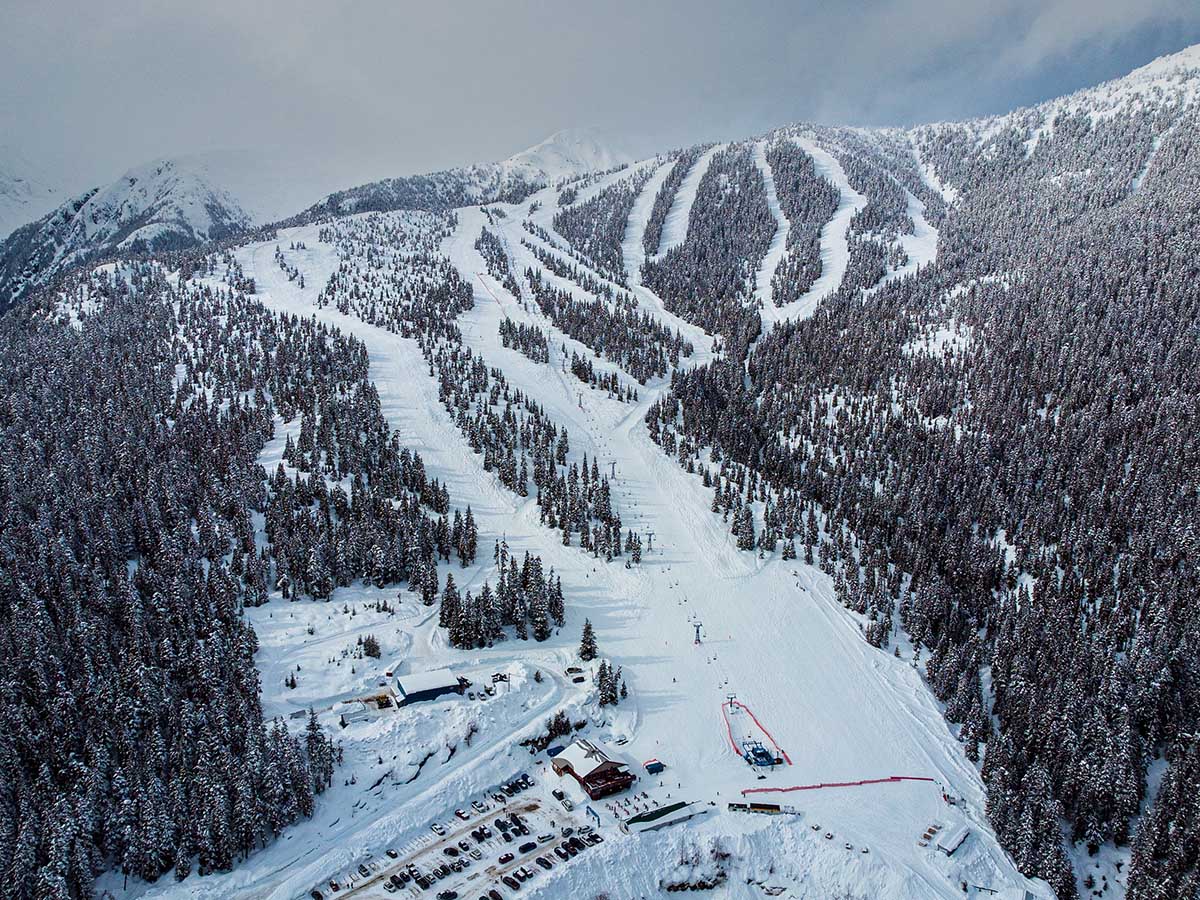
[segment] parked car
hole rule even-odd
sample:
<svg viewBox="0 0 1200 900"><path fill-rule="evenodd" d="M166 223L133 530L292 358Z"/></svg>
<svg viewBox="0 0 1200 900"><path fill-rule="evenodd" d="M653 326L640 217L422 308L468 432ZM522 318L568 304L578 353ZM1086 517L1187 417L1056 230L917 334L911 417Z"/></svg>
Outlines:
<svg viewBox="0 0 1200 900"><path fill-rule="evenodd" d="M517 892L520 888L520 883L514 878L508 875L504 875L501 880L512 890Z"/></svg>
<svg viewBox="0 0 1200 900"><path fill-rule="evenodd" d="M488 900L502 900L502 897L499 892L494 889L489 889L487 896Z"/></svg>
<svg viewBox="0 0 1200 900"><path fill-rule="evenodd" d="M504 804L506 800L505 796L501 793L497 792L492 795L492 799L496 802L500 804Z"/></svg>
<svg viewBox="0 0 1200 900"><path fill-rule="evenodd" d="M498 817L494 822L495 827L502 831L507 831L510 827L510 823L508 819L504 817Z"/></svg>
<svg viewBox="0 0 1200 900"><path fill-rule="evenodd" d="M561 845L553 849L555 853L561 860L565 861L569 859L569 853Z"/></svg>
<svg viewBox="0 0 1200 900"><path fill-rule="evenodd" d="M461 809L457 809L453 812L455 816L464 821L468 820L470 817L468 813Z"/></svg>
<svg viewBox="0 0 1200 900"><path fill-rule="evenodd" d="M434 823L430 826L432 831L436 834L440 836L445 836L446 832L445 828L439 823Z"/></svg>
<svg viewBox="0 0 1200 900"><path fill-rule="evenodd" d="M542 868L548 870L552 868L552 864L543 856L539 856L536 861Z"/></svg>
<svg viewBox="0 0 1200 900"><path fill-rule="evenodd" d="M398 851L393 848L388 848L385 852L388 857L394 859L398 858L399 854Z"/></svg>
<svg viewBox="0 0 1200 900"><path fill-rule="evenodd" d="M358 871L363 877L367 877L370 875L370 871L365 864L360 864L358 867Z"/></svg>
<svg viewBox="0 0 1200 900"><path fill-rule="evenodd" d="M330 880L329 887L332 892L336 892L340 891L341 887L339 883L335 880Z"/></svg>
<svg viewBox="0 0 1200 900"><path fill-rule="evenodd" d="M580 851L584 850L586 846L579 837L570 837L568 841L567 840L568 845L573 847L577 850Z"/></svg>
<svg viewBox="0 0 1200 900"><path fill-rule="evenodd" d="M564 792L560 789L556 788L557 789L552 790L552 795L556 800L560 801L564 800L566 796Z"/></svg>
<svg viewBox="0 0 1200 900"><path fill-rule="evenodd" d="M310 897L314 900L324 900L322 892L318 889L313 889L310 893Z"/></svg>
<svg viewBox="0 0 1200 900"><path fill-rule="evenodd" d="M398 889L394 884L389 881L385 882L383 886L385 891L389 893L396 893Z"/></svg>
<svg viewBox="0 0 1200 900"><path fill-rule="evenodd" d="M528 879L528 875L526 875L523 868L519 868L514 870L512 874L516 877L519 882L523 882Z"/></svg>
<svg viewBox="0 0 1200 900"><path fill-rule="evenodd" d="M408 880L403 873L397 873L390 876L389 881L397 887L401 887Z"/></svg>
<svg viewBox="0 0 1200 900"><path fill-rule="evenodd" d="M459 896L457 892L453 890L449 890L438 893L438 900L457 900L458 896Z"/></svg>
<svg viewBox="0 0 1200 900"><path fill-rule="evenodd" d="M586 836L585 841L590 845L595 845L603 842L603 836L597 833L593 833Z"/></svg>
<svg viewBox="0 0 1200 900"><path fill-rule="evenodd" d="M588 825L583 825L578 828L577 831L579 834L584 835L591 833L593 830L592 826Z"/></svg>
<svg viewBox="0 0 1200 900"><path fill-rule="evenodd" d="M553 840L554 836L551 834L548 833L544 834L538 835L537 839L538 843L547 843Z"/></svg>
<svg viewBox="0 0 1200 900"><path fill-rule="evenodd" d="M569 843L565 843L560 846L571 856L576 856L578 852L577 848L573 847Z"/></svg>
<svg viewBox="0 0 1200 900"><path fill-rule="evenodd" d="M563 798L560 802L564 809L569 812L573 811L574 807L572 801L567 798Z"/></svg>
<svg viewBox="0 0 1200 900"><path fill-rule="evenodd" d="M514 859L514 854L507 852L498 857L498 861L501 865L506 864Z"/></svg>
<svg viewBox="0 0 1200 900"><path fill-rule="evenodd" d="M531 842L526 842L520 845L519 850L520 853L524 854L536 849L537 847L536 842L530 841Z"/></svg>
<svg viewBox="0 0 1200 900"><path fill-rule="evenodd" d="M512 834L508 831L503 831L501 835L505 843L511 843L514 839Z"/></svg>
<svg viewBox="0 0 1200 900"><path fill-rule="evenodd" d="M534 784L531 778L528 774L522 774L518 779L522 785L526 788L532 788Z"/></svg>
<svg viewBox="0 0 1200 900"><path fill-rule="evenodd" d="M574 834L574 828L570 826L564 826L561 830L561 837L567 838Z"/></svg>
<svg viewBox="0 0 1200 900"><path fill-rule="evenodd" d="M442 851L445 856L452 858L459 856L459 849L453 846L446 846Z"/></svg>
<svg viewBox="0 0 1200 900"><path fill-rule="evenodd" d="M474 800L476 801L472 801L472 807L476 812L481 813L486 812L486 806L478 800Z"/></svg>

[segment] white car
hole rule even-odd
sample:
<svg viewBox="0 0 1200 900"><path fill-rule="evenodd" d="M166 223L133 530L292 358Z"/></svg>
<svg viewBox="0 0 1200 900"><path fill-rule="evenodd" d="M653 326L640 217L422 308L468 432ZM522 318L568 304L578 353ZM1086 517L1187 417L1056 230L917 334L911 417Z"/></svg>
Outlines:
<svg viewBox="0 0 1200 900"><path fill-rule="evenodd" d="M560 802L564 809L569 812L573 811L574 807L572 802L567 798L563 798Z"/></svg>
<svg viewBox="0 0 1200 900"><path fill-rule="evenodd" d="M446 833L445 828L439 823L434 823L430 826L433 833L443 837Z"/></svg>

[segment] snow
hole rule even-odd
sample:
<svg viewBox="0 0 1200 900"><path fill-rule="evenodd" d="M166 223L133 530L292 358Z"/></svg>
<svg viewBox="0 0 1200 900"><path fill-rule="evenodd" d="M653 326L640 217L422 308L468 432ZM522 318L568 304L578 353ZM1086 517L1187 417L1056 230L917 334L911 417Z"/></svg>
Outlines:
<svg viewBox="0 0 1200 900"><path fill-rule="evenodd" d="M569 765L573 772L580 778L586 778L602 766L612 763L626 765L613 758L606 748L598 742L581 739L573 742L560 753L553 758L553 762L561 762Z"/></svg>
<svg viewBox="0 0 1200 900"><path fill-rule="evenodd" d="M404 674L398 678L401 690L406 695L431 690L436 690L446 688L456 688L459 683L457 677L446 667L433 670Z"/></svg>
<svg viewBox="0 0 1200 900"><path fill-rule="evenodd" d="M1163 108L1174 105L1181 109L1193 106L1200 101L1200 43L1159 58L1119 78L1026 108L1021 108L1005 114L955 123L942 122L919 126L908 133L915 138L925 131L962 130L973 136L980 147L1007 130L1014 129L1024 135L1027 156L1032 154L1040 140L1053 136L1056 119L1061 115L1086 114L1094 124L1125 112L1146 107Z"/></svg>
<svg viewBox="0 0 1200 900"><path fill-rule="evenodd" d="M817 173L839 190L840 200L834 215L822 228L820 238L821 274L806 293L796 301L781 308L765 303L762 312L764 322L800 319L812 315L820 301L839 287L845 275L849 260L848 231L852 217L867 204L867 198L852 188L843 168L836 158L806 137L798 136L793 139L813 160Z"/></svg>
<svg viewBox="0 0 1200 900"><path fill-rule="evenodd" d="M61 181L14 148L0 145L0 241L4 240L10 233L25 224L37 220L60 204L64 199Z"/></svg>
<svg viewBox="0 0 1200 900"><path fill-rule="evenodd" d="M632 286L635 278L640 284L640 270L646 259L646 253L643 243L643 239L655 198L676 163L672 160L664 163L658 169L648 180L635 202L628 219L622 245L622 255L625 265L627 278Z"/></svg>
<svg viewBox="0 0 1200 900"><path fill-rule="evenodd" d="M947 204L952 206L956 203L959 196L957 188L943 181L932 164L923 159L919 146L913 135L909 133L907 137L915 159L919 175L926 186L938 193Z"/></svg>
<svg viewBox="0 0 1200 900"><path fill-rule="evenodd" d="M683 243L687 236L691 209L701 181L715 155L724 149L724 145L719 144L712 147L701 156L680 184L664 223L657 255L662 255L674 247Z"/></svg>
<svg viewBox="0 0 1200 900"><path fill-rule="evenodd" d="M547 181L552 184L562 179L592 172L602 171L631 163L633 158L597 129L581 128L558 131L543 141L497 164L501 171L510 176L522 176L531 181Z"/></svg>
<svg viewBox="0 0 1200 900"><path fill-rule="evenodd" d="M910 234L901 234L898 240L907 257L905 264L888 272L878 284L866 292L869 296L887 283L915 272L920 268L930 264L936 260L939 232L924 216L925 204L905 188L907 203L907 213L914 223L914 232Z"/></svg>
<svg viewBox="0 0 1200 900"><path fill-rule="evenodd" d="M286 154L247 149L230 149L176 157L171 160L179 166L193 171L229 195L254 224L265 224L277 221L312 206L330 193L345 186L340 175L335 168L318 160L294 158Z"/></svg>
<svg viewBox="0 0 1200 900"><path fill-rule="evenodd" d="M760 141L755 144L754 153L754 160L762 174L769 208L776 223L776 229L771 242L757 273L754 298L763 304L773 304L772 291L772 279L785 253L790 226L788 221L781 209L772 172L766 156L766 144Z"/></svg>
<svg viewBox="0 0 1200 900"><path fill-rule="evenodd" d="M638 783L656 802L715 802L715 813L646 837L608 831L599 852L552 872L538 896L577 897L584 885L608 884L620 897L652 892L660 874L676 868L692 842L725 841L747 874L776 877L797 887L797 896L826 896L836 889L899 898L958 897L957 875L988 885L1024 885L985 825L982 786L913 667L864 643L855 617L834 602L829 579L813 567L776 560L760 561L735 549L723 522L709 512L706 492L648 439L641 417L662 386L645 388L636 407L585 391L580 405L575 384L500 346L495 326L504 314L538 316L501 290L491 296L472 270L483 271L472 246L482 216L467 209L445 249L476 286L476 308L460 319L465 340L572 431L572 457L584 451L617 468L615 499L626 525L654 534L654 550L633 570L596 561L540 526L534 501L505 493L464 444L444 412L416 343L311 303L338 260L312 228L280 233L279 242L304 241L310 249L299 257L307 288L289 282L272 260L274 242L250 246L238 254L272 308L320 318L365 340L385 413L404 444L422 452L428 473L446 481L455 505L471 504L481 531L481 549L503 534L516 552L535 550L561 575L568 600L568 625L545 645L507 643L488 651L451 651L430 620L412 623L411 664L489 667L496 660L554 671L569 663L582 620L590 617L602 650L624 669L632 697L614 718L590 705L584 688L552 681L528 708L480 732L488 748L456 753L450 762L389 793L387 808L346 821L361 788L342 788L319 800L317 816L225 876L184 883L223 896L291 897L363 853L405 836L408 828L461 803L464 790L508 778L519 764L498 746L533 728L558 704L595 712L584 736L607 740L628 737L624 755L665 760L667 773ZM804 815L787 820L733 815L722 808L745 787L884 777L895 774L929 775L965 801L964 813L979 837L948 861L915 844L923 827L948 815L937 786L912 783L809 792L800 804ZM760 782L729 746L720 709L727 692L736 692L790 756L794 764ZM416 738L387 731L383 720L353 724L344 736L356 760L368 759L383 739L396 751ZM490 555L461 575L460 588L476 588L489 573ZM518 243L518 216L501 224L511 251ZM836 842L812 836L809 823L835 831ZM178 895L183 886L155 885L148 895ZM692 621L702 621L706 642L694 646ZM287 611L308 606L275 602L261 609ZM869 855L844 851L844 841L871 848ZM750 890L730 887L728 896L751 896ZM263 656L287 651L265 643ZM736 713L733 729L751 729Z"/></svg>
<svg viewBox="0 0 1200 900"><path fill-rule="evenodd" d="M759 883L786 886L795 897L862 896L919 900L960 897L959 878L998 888L1035 886L1018 875L986 823L983 787L912 662L869 647L860 634L861 620L834 601L831 579L812 566L739 552L702 486L650 441L642 417L669 381L644 386L639 404L618 403L561 371L558 346L583 349L550 326L537 308L492 285L473 243L485 218L479 208L466 208L442 249L472 283L476 307L459 318L463 341L570 430L573 461L586 455L615 470L614 501L626 525L654 538L640 567L595 560L541 525L535 500L507 492L465 444L440 401L417 342L312 303L340 260L315 226L281 231L277 238L236 252L268 308L324 321L364 340L384 414L402 444L422 453L428 474L446 483L454 507L471 506L480 531L480 561L464 569L446 565L464 592L495 578L490 545L503 536L514 553L535 552L561 577L567 600L567 625L543 644L507 641L487 650L452 650L436 625L436 608L421 607L411 594L356 585L336 591L330 603L272 601L247 613L259 633L265 711L274 716L312 707L345 745L346 759L312 817L225 874L122 888L114 874L103 885L117 896L292 899L391 846L417 845L429 825L530 765L519 740L538 734L557 709L587 726L574 736L618 746L622 759L663 759L667 771L638 781L639 808L682 802L703 804L711 813L648 835L623 835L612 826L632 809L595 803L606 842L527 885L531 894L549 899L587 896L601 884L619 898L658 894L660 879L701 877L726 866L730 876L715 896L761 897ZM456 695L387 712L337 730L335 704L377 691L387 661L401 658L412 672L449 667L480 685L495 671L510 672L510 686L485 703ZM599 708L591 680L576 686L559 673L572 664L583 618L591 619L601 651L623 670L631 696L616 710ZM937 779L757 796L796 804L798 816L748 816L725 809L747 788L886 778L897 774ZM747 712L734 711L727 733L722 704L734 692L792 760L761 780L729 746L729 737L759 736ZM505 315L551 328L553 355L549 368L502 347L496 328ZM916 842L929 823L949 824L951 814L975 835L951 860ZM519 268L533 257L521 245L520 206L495 226ZM861 197L851 196L826 155L810 150L842 193L840 237ZM635 203L625 243L639 242L658 172ZM287 279L274 260L275 245L304 242L288 261L304 274L305 288ZM546 772L542 763L533 794L546 800L556 786L579 798L578 789ZM381 640L384 660L356 657L357 640L368 633ZM634 283L639 304L672 325L651 293ZM282 430L262 456L267 464L286 437ZM943 803L942 789L962 799L956 808ZM392 614L374 610L380 598L396 606ZM823 253L840 231L823 231ZM585 822L582 809L557 821ZM702 623L703 644L694 644L694 623ZM294 671L299 683L294 692L282 683ZM369 886L362 896L385 896Z"/></svg>

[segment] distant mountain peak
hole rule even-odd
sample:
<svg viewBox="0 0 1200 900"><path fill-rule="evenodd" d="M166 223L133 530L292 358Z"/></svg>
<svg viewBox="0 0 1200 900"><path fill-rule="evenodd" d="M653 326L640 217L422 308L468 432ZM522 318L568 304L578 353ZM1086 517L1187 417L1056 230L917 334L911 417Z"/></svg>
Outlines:
<svg viewBox="0 0 1200 900"><path fill-rule="evenodd" d="M0 241L19 226L43 215L61 202L63 198L60 188L55 179L14 148L0 145Z"/></svg>
<svg viewBox="0 0 1200 900"><path fill-rule="evenodd" d="M499 165L509 172L526 176L532 180L544 179L550 181L609 169L632 162L634 157L596 128L572 128L557 131L539 143L504 160Z"/></svg>

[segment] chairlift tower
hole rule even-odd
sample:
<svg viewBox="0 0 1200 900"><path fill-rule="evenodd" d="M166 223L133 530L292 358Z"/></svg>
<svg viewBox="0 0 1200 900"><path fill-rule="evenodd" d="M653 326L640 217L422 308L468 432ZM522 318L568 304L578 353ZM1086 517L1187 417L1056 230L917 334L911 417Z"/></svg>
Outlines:
<svg viewBox="0 0 1200 900"><path fill-rule="evenodd" d="M693 623L695 630L695 638L694 642L696 646L701 644L701 635L702 623L698 621Z"/></svg>

